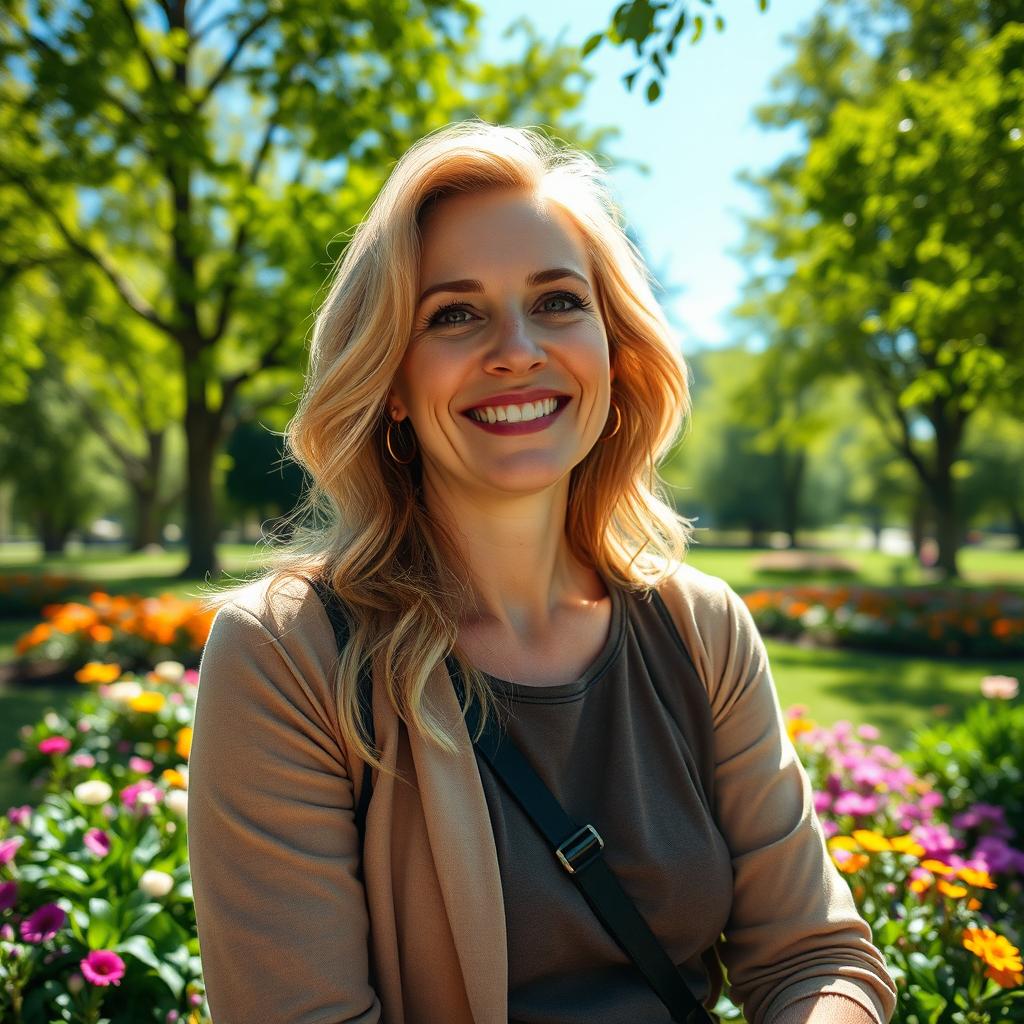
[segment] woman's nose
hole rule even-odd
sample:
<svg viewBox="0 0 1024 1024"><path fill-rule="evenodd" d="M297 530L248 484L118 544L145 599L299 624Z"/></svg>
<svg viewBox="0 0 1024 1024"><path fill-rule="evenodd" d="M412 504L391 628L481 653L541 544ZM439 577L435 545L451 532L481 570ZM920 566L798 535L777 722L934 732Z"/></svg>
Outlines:
<svg viewBox="0 0 1024 1024"><path fill-rule="evenodd" d="M504 318L498 325L492 347L488 354L487 363L488 369L499 371L524 372L546 363L546 353L540 342L540 338L535 336L530 324L522 315L514 315Z"/></svg>

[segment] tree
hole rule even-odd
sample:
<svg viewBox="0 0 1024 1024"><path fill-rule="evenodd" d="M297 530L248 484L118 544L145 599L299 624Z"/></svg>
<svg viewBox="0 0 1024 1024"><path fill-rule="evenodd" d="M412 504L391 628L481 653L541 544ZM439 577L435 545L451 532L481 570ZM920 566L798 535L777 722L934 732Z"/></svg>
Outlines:
<svg viewBox="0 0 1024 1024"><path fill-rule="evenodd" d="M701 0L700 4L686 0L628 0L615 6L607 27L590 35L583 44L582 53L584 57L594 52L605 40L618 48L632 43L636 56L644 61L622 77L627 89L631 91L639 75L646 70L649 79L644 93L648 103L655 103L662 94L668 73L669 59L674 55L677 43L684 31L691 31L689 41L692 46L699 41L709 24L720 32L725 30L725 19L718 11L715 0ZM762 13L768 9L768 0L755 0Z"/></svg>
<svg viewBox="0 0 1024 1024"><path fill-rule="evenodd" d="M179 390L187 454L186 530L189 552L186 577L215 571L214 460L239 403L274 402L296 387L303 360L304 332L324 275L324 245L359 222L394 159L423 133L467 116L554 125L560 136L599 152L610 131L587 132L569 121L588 78L573 47L544 48L527 28L525 58L502 66L478 60L478 9L463 0L354 1L340 8L308 0L242 0L224 7L173 0L64 4L60 13L8 1L4 18L0 121L7 143L0 161L0 204L30 211L43 230L18 232L11 262L28 273L50 273L65 288L68 276L89 275L109 296L89 310L98 330L116 334L111 315L174 355L160 367Z"/></svg>
<svg viewBox="0 0 1024 1024"><path fill-rule="evenodd" d="M921 60L927 76L918 81L904 28L888 34L880 57L868 68L863 53L854 58L850 37L824 27L820 18L809 37L833 46L842 37L848 54L846 71L859 66L863 73L843 76L831 95L804 76L815 61L798 60L789 71L790 82L803 84L786 113L773 109L772 124L793 116L808 125L809 146L802 158L787 162L764 182L770 214L751 223L752 232L782 269L771 284L762 279L745 311L772 318L776 331L789 332L798 353L802 376L856 374L862 382L862 399L883 430L890 447L914 472L936 514L940 567L947 576L957 576L956 553L964 532L957 491L964 433L970 416L983 404L1014 401L1024 383L1024 338L1019 270L1023 259L1024 180L1019 172L1024 143L1019 127L1024 109L1024 81L1017 71L1024 60L1024 25L1005 24L990 38L984 22L973 25L980 42L951 50L948 66L936 67L930 53ZM801 59L813 48L804 40Z"/></svg>

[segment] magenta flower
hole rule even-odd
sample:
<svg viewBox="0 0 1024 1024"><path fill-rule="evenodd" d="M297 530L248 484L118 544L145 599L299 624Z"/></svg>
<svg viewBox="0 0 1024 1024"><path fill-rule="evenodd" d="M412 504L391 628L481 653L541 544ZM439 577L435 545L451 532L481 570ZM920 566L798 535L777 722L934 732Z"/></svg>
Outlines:
<svg viewBox="0 0 1024 1024"><path fill-rule="evenodd" d="M150 779L144 778L126 787L120 791L120 796L124 805L134 812L140 810L142 814L151 814L153 805L161 801L163 797L163 790Z"/></svg>
<svg viewBox="0 0 1024 1024"><path fill-rule="evenodd" d="M186 669L182 678L183 682L198 686L199 676L198 671L194 669Z"/></svg>
<svg viewBox="0 0 1024 1024"><path fill-rule="evenodd" d="M854 792L846 792L839 795L834 802L833 811L836 815L852 815L856 817L869 816L877 812L881 804L880 798L873 795L865 795Z"/></svg>
<svg viewBox="0 0 1024 1024"><path fill-rule="evenodd" d="M0 939L13 943L15 939L15 933L11 923L4 923L0 928Z"/></svg>
<svg viewBox="0 0 1024 1024"><path fill-rule="evenodd" d="M30 805L15 806L10 808L7 813L8 819L16 826L23 826L28 824L31 819L32 809Z"/></svg>
<svg viewBox="0 0 1024 1024"><path fill-rule="evenodd" d="M93 950L85 958L80 961L80 967L83 975L91 984L99 986L119 985L125 973L125 963L115 952L108 950Z"/></svg>
<svg viewBox="0 0 1024 1024"><path fill-rule="evenodd" d="M102 859L110 853L110 841L106 832L98 828L91 828L85 834L83 838L83 843L88 849Z"/></svg>
<svg viewBox="0 0 1024 1024"><path fill-rule="evenodd" d="M13 861L17 851L24 842L24 837L20 836L15 836L8 840L0 841L0 865L4 865Z"/></svg>
<svg viewBox="0 0 1024 1024"><path fill-rule="evenodd" d="M51 736L39 741L38 748L43 754L62 754L67 752L71 747L71 741L62 736Z"/></svg>
<svg viewBox="0 0 1024 1024"><path fill-rule="evenodd" d="M0 911L10 909L15 905L17 898L17 883L12 880L8 881L0 882Z"/></svg>
<svg viewBox="0 0 1024 1024"><path fill-rule="evenodd" d="M832 803L832 795L827 792L816 791L813 795L814 808L816 813L820 815L830 810Z"/></svg>
<svg viewBox="0 0 1024 1024"><path fill-rule="evenodd" d="M22 938L27 942L40 943L52 938L66 923L66 913L61 907L53 903L48 903L41 906L21 922L20 929Z"/></svg>

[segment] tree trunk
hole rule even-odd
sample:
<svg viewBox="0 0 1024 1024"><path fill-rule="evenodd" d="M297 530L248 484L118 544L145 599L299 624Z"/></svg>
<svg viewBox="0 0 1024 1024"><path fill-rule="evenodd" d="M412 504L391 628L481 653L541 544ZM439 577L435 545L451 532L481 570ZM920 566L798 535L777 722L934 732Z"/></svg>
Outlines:
<svg viewBox="0 0 1024 1024"><path fill-rule="evenodd" d="M1024 549L1024 514L1016 501L1010 500L1008 506L1011 521L1017 540L1018 549Z"/></svg>
<svg viewBox="0 0 1024 1024"><path fill-rule="evenodd" d="M782 502L783 529L788 535L790 548L797 548L799 544L797 535L800 522L801 492L806 464L806 457L801 451L794 452L792 458L788 458L783 450L780 454L783 487Z"/></svg>
<svg viewBox="0 0 1024 1024"><path fill-rule="evenodd" d="M148 452L145 462L145 473L140 481L132 481L131 486L135 511L134 532L131 550L138 551L151 544L161 544L161 519L162 511L158 499L159 482L161 473L165 432L147 431Z"/></svg>
<svg viewBox="0 0 1024 1024"><path fill-rule="evenodd" d="M180 577L188 579L205 578L207 574L216 575L220 572L215 549L217 530L213 483L213 463L219 439L219 416L206 408L205 400L193 401L190 396L186 409L185 420L187 452L186 537L189 560Z"/></svg>

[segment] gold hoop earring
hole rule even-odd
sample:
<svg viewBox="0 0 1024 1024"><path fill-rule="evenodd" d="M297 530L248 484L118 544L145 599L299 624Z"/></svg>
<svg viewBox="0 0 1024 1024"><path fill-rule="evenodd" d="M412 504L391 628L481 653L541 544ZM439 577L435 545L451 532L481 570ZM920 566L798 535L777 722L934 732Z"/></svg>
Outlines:
<svg viewBox="0 0 1024 1024"><path fill-rule="evenodd" d="M622 420L621 413L617 404L612 399L611 404L616 416L616 423L614 428L610 434L602 436L597 440L601 441L606 441L615 435L620 429Z"/></svg>
<svg viewBox="0 0 1024 1024"><path fill-rule="evenodd" d="M392 459L399 464L406 465L412 462L416 456L417 452L417 448L414 435L413 437L413 449L408 458L403 459L398 457L394 450L392 442L392 429L399 422L396 420L390 420L387 427L385 436L387 449Z"/></svg>

